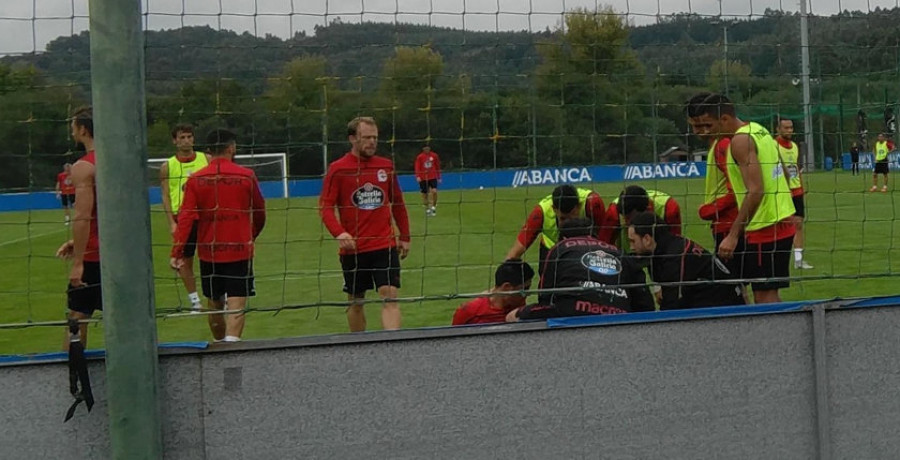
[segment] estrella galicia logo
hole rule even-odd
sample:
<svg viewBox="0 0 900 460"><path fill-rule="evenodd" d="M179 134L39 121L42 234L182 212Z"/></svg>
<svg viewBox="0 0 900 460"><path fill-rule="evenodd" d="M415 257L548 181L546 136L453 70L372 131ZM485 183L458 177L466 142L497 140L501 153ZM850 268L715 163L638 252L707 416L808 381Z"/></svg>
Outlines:
<svg viewBox="0 0 900 460"><path fill-rule="evenodd" d="M385 200L385 192L380 188L370 183L365 183L362 187L358 188L352 195L352 201L356 207L362 210L373 210L377 209L383 205Z"/></svg>
<svg viewBox="0 0 900 460"><path fill-rule="evenodd" d="M602 250L599 250L587 253L582 256L581 261L582 265L592 271L601 275L610 276L619 274L622 268L621 263L616 257Z"/></svg>

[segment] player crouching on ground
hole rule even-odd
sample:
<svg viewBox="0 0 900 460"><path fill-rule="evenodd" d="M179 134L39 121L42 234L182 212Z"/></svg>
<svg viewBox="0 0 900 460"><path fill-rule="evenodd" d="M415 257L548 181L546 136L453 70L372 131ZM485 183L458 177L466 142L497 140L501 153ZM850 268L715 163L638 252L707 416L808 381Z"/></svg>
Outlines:
<svg viewBox="0 0 900 460"><path fill-rule="evenodd" d="M232 162L236 151L236 134L224 129L216 129L207 136L211 157L209 165L195 172L186 182L183 200L179 213L170 262L171 268L181 270L185 263L184 251L193 227L197 225L197 247L200 264L203 295L209 299L209 309L236 312L227 315L213 314L208 316L209 326L216 341L240 342L244 324L244 311L248 297L256 295L253 268L254 243L266 223L265 204L254 172Z"/></svg>
<svg viewBox="0 0 900 460"><path fill-rule="evenodd" d="M506 321L511 322L521 320L604 314L617 314L630 312L653 311L655 307L653 299L646 284L646 277L641 267L630 258L624 258L622 252L616 247L601 241L594 236L592 223L589 219L579 218L567 221L560 226L561 241L551 248L545 261L546 265L539 285L540 289L553 290L563 288L574 289L566 292L541 292L537 303L514 310L507 315Z"/></svg>
<svg viewBox="0 0 900 460"><path fill-rule="evenodd" d="M525 305L526 297L520 292L530 289L534 271L529 264L520 260L507 260L496 269L495 276L495 283L488 296L480 297L472 300L459 307L453 316L452 325L484 324L491 323L502 323L510 311Z"/></svg>
<svg viewBox="0 0 900 460"><path fill-rule="evenodd" d="M665 223L652 212L643 212L633 218L628 229L628 235L631 247L636 254L650 257L649 273L652 281L661 285L660 310L667 310L719 306L744 305L744 301L740 284L725 282L733 276L721 261L692 240L672 234Z"/></svg>

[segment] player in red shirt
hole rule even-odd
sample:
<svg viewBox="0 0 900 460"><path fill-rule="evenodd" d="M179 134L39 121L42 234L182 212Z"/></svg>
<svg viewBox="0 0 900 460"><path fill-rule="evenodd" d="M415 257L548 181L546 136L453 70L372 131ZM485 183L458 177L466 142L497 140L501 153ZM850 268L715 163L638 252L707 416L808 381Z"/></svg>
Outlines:
<svg viewBox="0 0 900 460"><path fill-rule="evenodd" d="M519 294L510 294L498 295L498 293L516 292L530 289L534 271L529 264L520 260L507 260L496 269L495 276L495 286L490 290L491 295L477 298L466 303L457 309L452 320L452 325L499 323L505 322L506 315L511 311L525 305L526 296Z"/></svg>
<svg viewBox="0 0 900 460"><path fill-rule="evenodd" d="M74 207L75 199L75 188L70 178L72 164L66 163L64 166L64 171L57 175L56 186L55 190L57 199L60 199L65 213L65 225L69 226L70 218L70 208Z"/></svg>
<svg viewBox="0 0 900 460"><path fill-rule="evenodd" d="M72 239L63 244L57 251L57 257L72 260L67 291L68 319L82 320L90 318L95 310L102 309L99 242L96 207L95 168L96 162L95 158L92 113L91 107L83 107L76 110L71 119L70 127L73 140L78 144L83 145L87 153L71 167L70 179L75 189L74 217L72 221ZM87 348L87 324L80 324L78 340ZM76 338L69 335L68 327L63 349L68 350L70 341Z"/></svg>
<svg viewBox="0 0 900 460"><path fill-rule="evenodd" d="M319 203L320 216L326 228L338 240L340 259L344 275L344 290L348 295L350 303L347 314L350 331L366 331L366 320L363 305L366 291L375 288L382 299L397 298L400 285L400 259L407 257L410 247L409 219L393 162L376 154L379 129L374 119L369 117L358 117L348 122L348 139L351 145L351 151L329 165L324 181ZM401 325L401 312L397 302L384 302L382 309L382 329L399 329ZM399 234L399 242L392 224L396 224ZM335 216L335 207L340 217Z"/></svg>
<svg viewBox="0 0 900 460"><path fill-rule="evenodd" d="M438 184L441 180L440 160L438 155L431 150L430 146L424 146L422 150L416 158L414 167L416 179L419 185L423 200L423 203L426 208L426 215L431 216L436 215L437 193L437 188Z"/></svg>
<svg viewBox="0 0 900 460"><path fill-rule="evenodd" d="M539 236L541 238L538 271L542 273L545 258L550 248L559 241L559 227L566 221L580 217L585 216L593 222L596 229L604 228L606 218L604 203L598 193L566 184L556 187L551 194L541 200L532 210L507 255L507 260L520 258Z"/></svg>
<svg viewBox="0 0 900 460"><path fill-rule="evenodd" d="M209 299L209 307L213 310L242 311L246 307L247 297L256 295L253 268L254 242L264 227L266 218L265 203L255 174L250 169L234 164L233 159L236 152L236 134L224 129L215 129L207 137L211 158L209 165L197 171L187 180L171 253L170 266L179 271L185 263L184 251L195 224L197 231L197 251L200 264L203 295ZM208 315L209 326L216 341L239 342L245 321L243 312L226 315Z"/></svg>

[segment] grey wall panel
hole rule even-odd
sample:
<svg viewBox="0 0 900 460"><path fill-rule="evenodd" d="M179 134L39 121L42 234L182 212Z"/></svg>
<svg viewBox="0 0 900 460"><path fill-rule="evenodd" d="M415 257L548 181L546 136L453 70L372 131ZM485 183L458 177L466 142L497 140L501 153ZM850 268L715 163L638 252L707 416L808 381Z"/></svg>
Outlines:
<svg viewBox="0 0 900 460"><path fill-rule="evenodd" d="M900 308L879 308L829 312L826 316L828 363L831 409L831 433L834 459L896 459L900 454Z"/></svg>
<svg viewBox="0 0 900 460"><path fill-rule="evenodd" d="M189 460L205 458L205 439L203 393L204 383L201 379L201 359L198 355L164 357L160 369L160 391L162 431L165 458L173 460L182 459Z"/></svg>

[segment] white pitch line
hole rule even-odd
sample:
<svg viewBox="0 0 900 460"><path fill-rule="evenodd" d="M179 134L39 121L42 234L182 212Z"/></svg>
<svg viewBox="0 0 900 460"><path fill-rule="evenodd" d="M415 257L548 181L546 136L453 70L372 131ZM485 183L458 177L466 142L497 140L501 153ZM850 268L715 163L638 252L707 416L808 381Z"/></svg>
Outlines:
<svg viewBox="0 0 900 460"><path fill-rule="evenodd" d="M0 242L0 247L9 245L33 239L35 239L67 231L67 228L62 229L53 231L34 235L35 234L24 237L4 242Z"/></svg>

